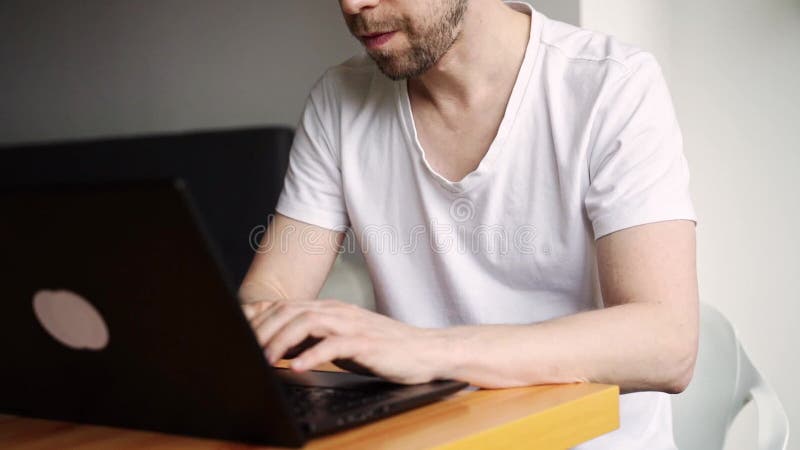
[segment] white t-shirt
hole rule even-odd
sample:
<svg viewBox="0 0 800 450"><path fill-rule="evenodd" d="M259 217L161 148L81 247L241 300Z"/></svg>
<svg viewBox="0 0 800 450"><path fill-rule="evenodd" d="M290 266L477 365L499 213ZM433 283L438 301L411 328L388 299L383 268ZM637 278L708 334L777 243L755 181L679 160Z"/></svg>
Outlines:
<svg viewBox="0 0 800 450"><path fill-rule="evenodd" d="M311 91L295 137L288 171L276 211L297 220L331 229L349 230L362 249L374 287L377 311L420 327L441 327L466 324L529 324L603 306L596 282L595 239L626 227L672 219L696 220L688 189L689 175L682 147L682 138L666 82L653 55L609 36L550 19L521 1L507 4L533 17L526 53L496 137L478 167L459 182L450 182L430 167L417 137L405 81L393 81L385 77L364 53L326 71ZM658 392L639 392L620 396L621 428L577 447L581 449L673 449L670 395Z"/></svg>

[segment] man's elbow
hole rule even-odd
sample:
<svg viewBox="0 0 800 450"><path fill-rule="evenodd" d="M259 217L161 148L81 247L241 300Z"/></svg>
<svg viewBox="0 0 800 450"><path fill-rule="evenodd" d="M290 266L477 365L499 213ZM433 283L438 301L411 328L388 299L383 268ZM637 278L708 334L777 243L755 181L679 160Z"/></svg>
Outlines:
<svg viewBox="0 0 800 450"><path fill-rule="evenodd" d="M688 387L693 377L696 362L698 346L696 341L684 345L674 353L675 357L671 369L664 372L670 375L663 382L663 391L670 394L680 394Z"/></svg>
<svg viewBox="0 0 800 450"><path fill-rule="evenodd" d="M672 379L667 382L665 386L664 392L671 394L679 394L683 392L689 385L693 374L693 370L689 369L680 374L676 376Z"/></svg>

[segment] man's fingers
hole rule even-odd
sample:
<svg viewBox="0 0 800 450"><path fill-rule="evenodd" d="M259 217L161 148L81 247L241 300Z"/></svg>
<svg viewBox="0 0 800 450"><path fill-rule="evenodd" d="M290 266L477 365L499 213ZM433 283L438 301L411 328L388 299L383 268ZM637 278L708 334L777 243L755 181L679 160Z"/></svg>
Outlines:
<svg viewBox="0 0 800 450"><path fill-rule="evenodd" d="M254 317L250 321L251 327L255 330L261 327L264 322L273 315L281 306L285 304L285 301L273 301L268 305Z"/></svg>
<svg viewBox="0 0 800 450"><path fill-rule="evenodd" d="M252 321L251 325L255 331L259 344L263 347L269 342L276 332L299 315L307 311L315 310L319 308L318 302L314 301L300 301L291 300L275 302Z"/></svg>
<svg viewBox="0 0 800 450"><path fill-rule="evenodd" d="M265 344L265 349L269 358L270 363L274 363L283 357L290 348L303 342L308 337L323 338L337 332L336 327L332 318L319 311L309 311L307 310L297 315L290 321L282 326Z"/></svg>
<svg viewBox="0 0 800 450"><path fill-rule="evenodd" d="M312 300L308 301L294 300L280 300L270 301L262 301L242 304L243 311L255 333L259 345L265 348L271 364L284 356L287 350L301 342L308 337L323 337L341 330L340 323L352 322L348 320L329 320L339 316L343 319L353 314L353 307L338 301L330 300ZM273 343L274 338L284 329L306 313L309 313L300 324L287 328L290 333ZM326 321L323 328L307 322L320 313ZM305 348L297 348L292 352L293 356ZM317 336L312 336L312 329L316 330Z"/></svg>
<svg viewBox="0 0 800 450"><path fill-rule="evenodd" d="M298 344L286 350L282 358L285 359L292 359L304 352L304 351L320 342L323 339L321 338L309 336Z"/></svg>
<svg viewBox="0 0 800 450"><path fill-rule="evenodd" d="M362 340L356 337L332 335L327 337L317 344L304 352L292 361L290 365L293 370L302 371L310 369L323 363L330 362L336 359L355 359L360 353L364 344Z"/></svg>
<svg viewBox="0 0 800 450"><path fill-rule="evenodd" d="M271 314L263 318L261 323L254 327L255 332L259 345L263 347L271 340L275 333L288 323L293 320L299 315L305 311L298 308L288 308L282 308Z"/></svg>

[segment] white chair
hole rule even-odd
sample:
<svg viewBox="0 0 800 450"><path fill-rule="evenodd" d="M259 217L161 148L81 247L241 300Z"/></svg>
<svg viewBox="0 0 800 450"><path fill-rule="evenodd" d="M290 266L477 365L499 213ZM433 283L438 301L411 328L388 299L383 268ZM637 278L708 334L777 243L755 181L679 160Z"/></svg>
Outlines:
<svg viewBox="0 0 800 450"><path fill-rule="evenodd" d="M338 256L319 294L318 298L333 298L349 302L370 309L374 309L374 297L373 290L369 275L363 261L363 257L357 253L353 254L345 253Z"/></svg>
<svg viewBox="0 0 800 450"><path fill-rule="evenodd" d="M758 413L758 450L786 450L789 432L788 419L778 398L753 365L744 350L731 323L718 311L709 305L701 303L700 312L700 337L698 357L693 379L685 392L672 396L674 434L677 447L683 450L700 449L704 450L723 449L727 432L734 418L750 400L754 400Z"/></svg>

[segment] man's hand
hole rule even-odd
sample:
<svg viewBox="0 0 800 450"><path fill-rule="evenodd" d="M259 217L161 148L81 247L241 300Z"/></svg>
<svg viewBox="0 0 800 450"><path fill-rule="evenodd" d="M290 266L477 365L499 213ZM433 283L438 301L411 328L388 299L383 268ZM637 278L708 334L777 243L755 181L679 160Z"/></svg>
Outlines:
<svg viewBox="0 0 800 450"><path fill-rule="evenodd" d="M414 327L348 303L335 300L281 300L277 301L262 301L243 304L243 310L255 332L260 345L264 348L271 365L280 359L293 357L291 350L305 343L319 341L308 348L301 349L301 354L291 361L291 369L298 371L309 369L323 363L332 361L346 369L348 361L390 381L407 384L429 382L437 377L437 354L444 346L440 345L441 340L433 330Z"/></svg>

